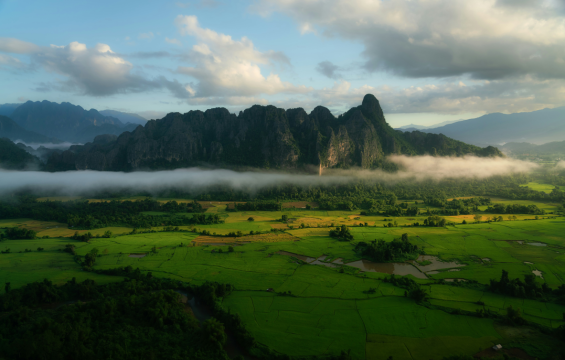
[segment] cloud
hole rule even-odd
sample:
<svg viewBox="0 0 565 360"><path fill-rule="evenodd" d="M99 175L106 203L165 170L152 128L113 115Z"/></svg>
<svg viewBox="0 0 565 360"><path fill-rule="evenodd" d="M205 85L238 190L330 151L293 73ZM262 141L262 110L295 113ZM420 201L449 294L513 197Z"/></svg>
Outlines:
<svg viewBox="0 0 565 360"><path fill-rule="evenodd" d="M331 79L337 79L341 77L336 71L340 68L336 65L335 65L329 61L322 61L316 66L316 70L323 75Z"/></svg>
<svg viewBox="0 0 565 360"><path fill-rule="evenodd" d="M172 38L174 39L168 39L170 38L166 37L165 40L167 43L177 45L182 46L182 44L178 39Z"/></svg>
<svg viewBox="0 0 565 360"><path fill-rule="evenodd" d="M14 57L7 55L5 55L0 53L0 69L3 68L16 70L20 70L28 68L27 64L23 63L18 59Z"/></svg>
<svg viewBox="0 0 565 360"><path fill-rule="evenodd" d="M368 71L384 71L411 78L464 76L489 80L528 75L542 79L565 78L565 18L559 1L549 0L530 1L460 0L401 0L391 1L309 0L266 0L254 4L253 9L263 15L276 11L289 15L297 22L300 30L309 29L327 37L339 37L364 43L364 69Z"/></svg>
<svg viewBox="0 0 565 360"><path fill-rule="evenodd" d="M184 8L194 7L195 8L214 8L220 5L221 3L215 0L193 0L193 1L182 3L184 2L177 2L176 5L177 7Z"/></svg>
<svg viewBox="0 0 565 360"><path fill-rule="evenodd" d="M149 40L154 38L154 34L152 32L149 32L145 33L140 33L138 36L139 39Z"/></svg>
<svg viewBox="0 0 565 360"><path fill-rule="evenodd" d="M313 90L304 86L297 86L281 80L279 75L272 73L267 76L263 76L261 66L272 66L278 64L284 66L290 66L290 61L283 53L274 51L261 52L256 49L250 39L244 37L239 40L234 40L230 36L200 27L198 20L195 16L184 16L180 15L176 18L175 23L181 35L194 37L198 43L192 47L185 59L194 65L178 67L177 72L194 78L197 82L193 87L195 98L228 97L232 96L243 97L254 96L262 94L295 93L305 93Z"/></svg>
<svg viewBox="0 0 565 360"><path fill-rule="evenodd" d="M29 54L38 51L39 47L37 45L12 38L0 38L0 51L3 52L19 54Z"/></svg>
<svg viewBox="0 0 565 360"><path fill-rule="evenodd" d="M11 39L2 43L4 50L17 51L22 52L26 49L34 49L29 55L33 64L42 66L50 72L65 76L67 80L62 80L55 82L40 82L35 90L45 92L54 90L79 93L84 95L105 96L121 93L131 93L163 89L168 89L176 97L184 99L191 95L186 89L186 85L182 85L176 80L171 81L162 76L150 79L133 72L134 66L118 54L114 53L108 45L100 43L91 48L79 42L73 42L66 46L52 45L48 47L30 46L26 43ZM0 66L5 65L22 68L27 66L11 56L0 54ZM144 58L165 57L170 55L165 52L142 52L131 54L132 57Z"/></svg>
<svg viewBox="0 0 565 360"><path fill-rule="evenodd" d="M166 51L144 51L140 52L137 52L128 54L124 54L123 56L128 57L145 59L156 58L160 58L171 57L170 53Z"/></svg>
<svg viewBox="0 0 565 360"><path fill-rule="evenodd" d="M354 181L361 179L374 182L383 182L416 181L452 179L484 179L490 177L533 171L538 165L518 160L503 158L487 158L465 157L461 158L418 156L413 157L401 156L392 156L388 159L402 167L397 173L388 173L381 170L323 170L323 176L263 171L254 171L238 172L220 169L210 170L195 168L168 171L123 173L119 172L73 171L51 173L30 171L12 171L0 170L1 181L0 186L0 194L11 193L18 190L27 189L38 192L53 192L70 195L81 195L106 190L121 191L145 191L156 193L165 190L177 189L187 191L201 191L212 186L225 186L238 190L253 192L266 188L281 185L297 185L301 186L318 185L332 185Z"/></svg>

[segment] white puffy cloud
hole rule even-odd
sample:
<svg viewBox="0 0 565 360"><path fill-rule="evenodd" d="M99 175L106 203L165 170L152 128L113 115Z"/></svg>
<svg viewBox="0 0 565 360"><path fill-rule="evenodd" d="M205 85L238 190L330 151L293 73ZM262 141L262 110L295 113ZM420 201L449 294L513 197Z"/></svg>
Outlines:
<svg viewBox="0 0 565 360"><path fill-rule="evenodd" d="M54 83L41 83L37 91L49 91L53 89L63 91L71 91L86 95L104 96L121 93L139 92L160 89L168 89L175 97L186 98L189 94L186 90L184 85L175 80L171 81L162 76L153 79L149 79L133 72L134 66L118 54L114 53L108 44L98 44L91 48L79 42L72 42L66 46L52 45L48 47L30 46L17 41L11 41L4 48L12 52L33 51L29 54L33 64L41 66L50 72L64 76L65 79ZM12 67L18 65L20 60L0 54L0 64L9 62Z"/></svg>
<svg viewBox="0 0 565 360"><path fill-rule="evenodd" d="M198 20L195 16L184 16L180 15L176 18L175 23L181 35L193 36L197 42L191 49L186 58L193 66L180 66L177 72L193 77L197 82L193 87L196 98L226 98L231 97L246 98L263 94L296 93L305 93L312 90L304 86L296 86L288 82L282 81L279 75L272 73L264 77L260 66L271 66L275 64L290 65L288 58L282 53L273 51L263 52L257 50L251 40L245 37L235 41L231 36L200 27ZM207 100L198 100L194 99L192 101L201 101L207 104Z"/></svg>
<svg viewBox="0 0 565 360"><path fill-rule="evenodd" d="M338 36L363 43L365 48L362 54L365 58L364 68L369 71L385 70L405 77L442 77L464 75L479 79L497 79L516 76L530 75L542 78L565 78L565 18L561 1L553 0L530 1L490 0L394 0L265 0L255 4L253 8L264 15L272 11L281 11L295 19L302 33L310 31L330 37Z"/></svg>

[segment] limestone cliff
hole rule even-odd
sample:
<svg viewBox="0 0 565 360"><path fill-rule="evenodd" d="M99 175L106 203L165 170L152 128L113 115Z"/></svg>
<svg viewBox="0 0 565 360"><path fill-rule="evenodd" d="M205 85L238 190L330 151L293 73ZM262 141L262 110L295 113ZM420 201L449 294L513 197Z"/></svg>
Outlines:
<svg viewBox="0 0 565 360"><path fill-rule="evenodd" d="M191 111L185 114L171 113L162 119L148 121L145 127L139 126L134 131L122 133L119 137L99 136L94 141L83 146L74 146L69 150L60 154L55 154L49 159L48 168L55 170L81 169L130 171L137 169L166 169L200 165L204 164L234 167L283 168L300 168L310 165L317 167L348 167L355 166L370 168L381 166L386 155L394 153L411 155L429 153L444 155L461 155L472 153L482 156L499 155L498 149L486 150L450 139L442 135L426 134L420 132L406 133L392 129L386 122L378 100L372 95L366 95L361 105L352 109L336 118L327 108L318 106L309 115L302 108L285 110L271 106L253 106L236 116L223 107L204 111Z"/></svg>

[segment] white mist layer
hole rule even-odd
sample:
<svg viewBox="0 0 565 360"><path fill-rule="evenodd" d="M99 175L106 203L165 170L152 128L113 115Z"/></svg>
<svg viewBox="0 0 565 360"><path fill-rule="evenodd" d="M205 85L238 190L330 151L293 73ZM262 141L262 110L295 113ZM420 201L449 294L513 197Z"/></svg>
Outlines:
<svg viewBox="0 0 565 360"><path fill-rule="evenodd" d="M450 178L457 179L483 179L488 177L528 172L538 167L536 164L507 158L445 157L417 156L413 157L399 156L391 156L388 160L399 165L401 169L395 173L388 173L381 170L365 170L361 169L343 170L323 170L323 176L262 171L254 171L238 172L230 170L210 170L194 168L149 172L129 172L72 171L51 173L34 171L16 171L0 170L0 194L26 189L39 193L48 192L69 195L78 195L103 191L119 191L123 190L146 191L154 193L170 189L189 191L198 191L213 186L226 186L233 189L253 192L269 187L280 185L295 185L299 186L340 184L359 179L387 182L408 181L439 180Z"/></svg>
<svg viewBox="0 0 565 360"><path fill-rule="evenodd" d="M49 149L54 149L65 150L70 148L70 146L75 145L82 145L84 144L76 143L65 142L59 143L27 143L20 140L15 140L14 143L16 144L20 143L33 148L36 151L39 147L43 147Z"/></svg>

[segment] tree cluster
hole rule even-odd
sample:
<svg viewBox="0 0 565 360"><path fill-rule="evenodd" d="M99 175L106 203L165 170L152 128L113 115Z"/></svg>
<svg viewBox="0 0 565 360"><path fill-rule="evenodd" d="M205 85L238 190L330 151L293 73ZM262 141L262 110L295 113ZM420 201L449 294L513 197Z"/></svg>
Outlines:
<svg viewBox="0 0 565 360"><path fill-rule="evenodd" d="M402 259L414 257L417 254L419 254L419 247L410 243L407 234L402 234L401 239L394 239L393 241L387 242L383 240L376 240L369 242L371 243L361 242L357 243L355 247L355 251L363 256L368 258L373 261L378 262L384 262L397 261Z"/></svg>

